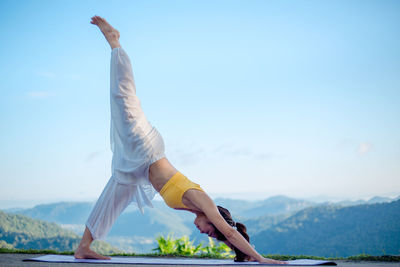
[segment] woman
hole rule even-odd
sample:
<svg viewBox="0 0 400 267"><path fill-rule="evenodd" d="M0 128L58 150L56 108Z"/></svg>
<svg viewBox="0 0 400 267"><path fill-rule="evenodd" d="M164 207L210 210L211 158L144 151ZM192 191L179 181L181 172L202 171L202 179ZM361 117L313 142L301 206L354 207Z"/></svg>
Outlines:
<svg viewBox="0 0 400 267"><path fill-rule="evenodd" d="M236 261L254 260L261 263L282 264L286 262L264 258L249 244L245 226L239 223L235 223L226 209L216 206L212 200L199 185L192 182L173 167L164 155L164 144L161 136L155 128L146 120L137 97L132 70L129 58L119 43L119 32L99 16L93 16L91 23L99 27L112 49L111 58L110 96L111 112L111 148L113 152L112 165L112 175L92 211L86 223L86 228L81 241L75 252L75 258L111 259L96 253L89 248L94 239L102 238L107 234L115 220L130 202L135 202L143 213L143 205L152 206L151 201L157 190L170 208L190 211L196 215L194 222L199 231L223 241L237 253Z"/></svg>

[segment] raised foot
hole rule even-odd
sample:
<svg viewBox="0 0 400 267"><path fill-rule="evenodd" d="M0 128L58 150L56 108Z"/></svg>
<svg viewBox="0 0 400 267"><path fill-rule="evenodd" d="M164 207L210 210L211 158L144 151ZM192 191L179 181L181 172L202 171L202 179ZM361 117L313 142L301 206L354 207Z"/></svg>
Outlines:
<svg viewBox="0 0 400 267"><path fill-rule="evenodd" d="M91 18L91 24L98 26L101 31L110 45L112 47L110 48L120 47L119 40L120 35L119 31L114 28L103 18L98 16L95 16Z"/></svg>
<svg viewBox="0 0 400 267"><path fill-rule="evenodd" d="M77 259L92 259L105 260L109 260L112 258L105 256L101 255L89 249L90 248L86 249L79 248L75 251L74 256Z"/></svg>

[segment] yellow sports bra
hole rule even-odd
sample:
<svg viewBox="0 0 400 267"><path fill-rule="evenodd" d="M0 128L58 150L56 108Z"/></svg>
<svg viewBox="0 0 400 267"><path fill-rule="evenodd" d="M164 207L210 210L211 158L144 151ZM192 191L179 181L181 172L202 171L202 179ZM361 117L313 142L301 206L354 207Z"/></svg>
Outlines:
<svg viewBox="0 0 400 267"><path fill-rule="evenodd" d="M175 209L182 208L188 209L188 207L183 204L182 199L183 195L186 191L190 189L194 189L199 190L204 192L204 190L197 184L191 181L185 176L178 171L173 177L169 179L167 183L163 186L159 193L163 198L166 204L170 207Z"/></svg>

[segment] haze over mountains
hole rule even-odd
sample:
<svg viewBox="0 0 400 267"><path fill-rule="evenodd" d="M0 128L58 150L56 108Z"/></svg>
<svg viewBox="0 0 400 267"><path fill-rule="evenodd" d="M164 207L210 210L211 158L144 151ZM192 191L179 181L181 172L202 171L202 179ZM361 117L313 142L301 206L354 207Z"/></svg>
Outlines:
<svg viewBox="0 0 400 267"><path fill-rule="evenodd" d="M248 201L217 198L214 202L229 209L235 220L245 223L251 236L251 241L261 253L298 254L309 254L319 256L346 256L364 253L377 255L386 254L400 254L400 200L376 197L366 201L331 203L318 203L290 198L283 196L276 196L260 201ZM143 216L134 206L130 207L120 216L106 239L110 244L123 250L131 252L149 252L156 246L155 237L160 234L172 234L177 237L187 235L199 242L207 240L205 235L201 235L193 225L194 215L187 212L169 209L162 201L153 201L154 209L147 208ZM29 217L59 224L65 229L73 230L78 235L82 233L85 221L91 210L93 203L81 202L62 202L36 206L30 209L15 209L6 211L24 215ZM0 221L0 227L4 223Z"/></svg>

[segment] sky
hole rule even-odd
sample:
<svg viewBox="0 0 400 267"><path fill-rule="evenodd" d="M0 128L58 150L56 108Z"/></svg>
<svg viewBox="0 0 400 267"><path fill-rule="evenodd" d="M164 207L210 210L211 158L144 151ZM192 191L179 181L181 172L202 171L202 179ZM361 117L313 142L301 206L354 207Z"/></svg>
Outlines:
<svg viewBox="0 0 400 267"><path fill-rule="evenodd" d="M387 0L302 1L195 1L76 1L16 1L0 0L0 88L2 95L0 99L0 209L60 201L95 201L111 175L109 83L110 48L97 28L88 22L93 15L104 16L121 34L120 43L131 58L138 95L147 118L163 136L167 157L174 166L192 180L200 184L210 196L255 200L277 195L310 199L365 199L375 196L397 197L400 193L400 2Z"/></svg>

